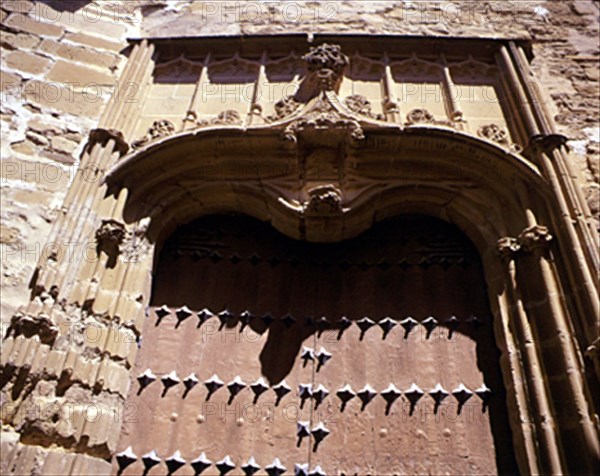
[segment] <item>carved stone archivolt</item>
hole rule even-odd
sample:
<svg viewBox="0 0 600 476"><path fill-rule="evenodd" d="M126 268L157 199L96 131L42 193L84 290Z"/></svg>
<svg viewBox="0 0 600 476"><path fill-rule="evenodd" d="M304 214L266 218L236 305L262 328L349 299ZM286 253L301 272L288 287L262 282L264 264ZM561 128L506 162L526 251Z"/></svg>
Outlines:
<svg viewBox="0 0 600 476"><path fill-rule="evenodd" d="M133 142L131 146L135 149L142 147L147 144L155 140L174 134L176 130L174 124L168 120L163 119L161 120L155 121L149 129L144 137Z"/></svg>
<svg viewBox="0 0 600 476"><path fill-rule="evenodd" d="M345 98L344 103L350 110L360 115L368 117L372 119L381 120L385 119L382 114L376 114L372 112L372 105L364 95L355 94Z"/></svg>

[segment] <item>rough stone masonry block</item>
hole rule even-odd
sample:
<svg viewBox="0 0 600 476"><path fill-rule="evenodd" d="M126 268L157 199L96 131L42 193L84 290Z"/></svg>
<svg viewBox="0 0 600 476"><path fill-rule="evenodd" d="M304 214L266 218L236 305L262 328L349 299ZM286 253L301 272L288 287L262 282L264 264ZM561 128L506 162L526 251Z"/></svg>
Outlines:
<svg viewBox="0 0 600 476"><path fill-rule="evenodd" d="M64 87L55 83L48 83L36 80L30 80L25 85L23 92L24 99L42 107L46 107L78 116L84 116L92 118L98 117L104 106L103 100L96 95L96 90L84 92L74 91L72 87L65 85ZM78 80L77 76L73 75L69 81L73 82Z"/></svg>
<svg viewBox="0 0 600 476"><path fill-rule="evenodd" d="M114 68L119 62L119 57L113 54L100 52L83 47L76 46L63 43L59 43L50 39L44 39L39 47L39 50L68 60L100 67L103 68Z"/></svg>
<svg viewBox="0 0 600 476"><path fill-rule="evenodd" d="M22 51L14 51L7 56L6 60L6 64L13 69L27 73L38 75L45 71L51 63L51 61L40 56Z"/></svg>
<svg viewBox="0 0 600 476"><path fill-rule="evenodd" d="M66 61L59 60L54 65L46 77L52 81L56 81L64 83L78 83L79 87L83 87L87 85L110 85L114 84L115 80L113 76L102 72Z"/></svg>
<svg viewBox="0 0 600 476"><path fill-rule="evenodd" d="M13 14L7 19L6 24L10 27L26 32L38 35L52 37L61 37L64 33L64 28L54 24L41 22L31 17L20 14Z"/></svg>
<svg viewBox="0 0 600 476"><path fill-rule="evenodd" d="M78 32L73 33L69 32L65 35L63 40L87 46L91 46L95 49L101 49L113 51L118 52L125 48L126 44L117 43L106 39Z"/></svg>

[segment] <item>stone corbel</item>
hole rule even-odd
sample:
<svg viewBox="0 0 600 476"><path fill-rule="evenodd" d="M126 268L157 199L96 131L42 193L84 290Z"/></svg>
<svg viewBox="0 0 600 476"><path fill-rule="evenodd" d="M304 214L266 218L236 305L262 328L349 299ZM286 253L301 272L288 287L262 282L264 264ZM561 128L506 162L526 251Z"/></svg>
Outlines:
<svg viewBox="0 0 600 476"><path fill-rule="evenodd" d="M549 232L547 227L539 225L535 225L525 229L518 237L518 241L522 249L526 252L531 253L540 248L546 248L553 237Z"/></svg>
<svg viewBox="0 0 600 476"><path fill-rule="evenodd" d="M514 258L517 253L521 248L521 246L516 238L510 237L501 237L497 242L496 247L498 253L504 261L509 261Z"/></svg>
<svg viewBox="0 0 600 476"><path fill-rule="evenodd" d="M541 153L551 157L554 151L564 147L568 150L568 144L567 146L568 139L567 137L559 134L539 134L531 137L529 143L522 153L522 155L531 160Z"/></svg>
<svg viewBox="0 0 600 476"><path fill-rule="evenodd" d="M116 129L111 129L98 128L90 130L88 142L85 150L90 151L96 143L100 143L104 147L110 139L115 140L115 147L120 156L124 156L129 150L129 146L125 140L122 132Z"/></svg>
<svg viewBox="0 0 600 476"><path fill-rule="evenodd" d="M98 256L103 250L109 257L109 266L114 266L117 257L121 252L121 246L125 241L128 235L127 230L124 224L112 219L102 221L101 225L97 230L95 235L97 246L97 250Z"/></svg>

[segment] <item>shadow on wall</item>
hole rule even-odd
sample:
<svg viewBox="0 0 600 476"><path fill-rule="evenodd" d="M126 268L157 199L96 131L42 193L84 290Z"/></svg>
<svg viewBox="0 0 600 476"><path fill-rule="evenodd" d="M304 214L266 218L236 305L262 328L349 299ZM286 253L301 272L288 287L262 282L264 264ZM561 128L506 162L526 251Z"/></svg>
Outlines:
<svg viewBox="0 0 600 476"><path fill-rule="evenodd" d="M69 12L73 13L81 9L94 1L90 0L38 0L37 4L38 3L47 5L53 9L60 12Z"/></svg>

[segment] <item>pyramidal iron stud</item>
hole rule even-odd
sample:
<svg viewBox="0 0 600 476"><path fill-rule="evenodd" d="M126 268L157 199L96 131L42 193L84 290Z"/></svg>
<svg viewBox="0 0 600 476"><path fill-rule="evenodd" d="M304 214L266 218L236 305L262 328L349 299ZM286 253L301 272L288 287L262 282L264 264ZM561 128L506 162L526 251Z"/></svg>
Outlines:
<svg viewBox="0 0 600 476"><path fill-rule="evenodd" d="M297 424L297 436L298 438L302 438L306 437L310 435L309 422L307 421L298 421Z"/></svg>
<svg viewBox="0 0 600 476"><path fill-rule="evenodd" d="M367 384L364 388L357 392L357 396L358 396L362 403L362 409L364 409L369 402L377 395L377 393L371 386Z"/></svg>
<svg viewBox="0 0 600 476"><path fill-rule="evenodd" d="M424 394L423 390L418 387L414 382L405 392L404 390L404 395L408 398L409 402L413 405L415 405L418 401Z"/></svg>
<svg viewBox="0 0 600 476"><path fill-rule="evenodd" d="M219 313L218 317L221 322L220 328L225 327L223 326L227 325L233 321L235 317L228 309L225 309Z"/></svg>
<svg viewBox="0 0 600 476"><path fill-rule="evenodd" d="M262 316L261 315L261 320L262 320L266 327L268 327L273 323L275 319L274 318L270 313L267 313Z"/></svg>
<svg viewBox="0 0 600 476"><path fill-rule="evenodd" d="M484 324L482 319L474 315L472 315L465 321L469 324L476 330Z"/></svg>
<svg viewBox="0 0 600 476"><path fill-rule="evenodd" d="M300 384L299 387L298 393L301 399L303 400L312 397L312 384L308 383L309 384Z"/></svg>
<svg viewBox="0 0 600 476"><path fill-rule="evenodd" d="M242 324L242 330L245 326L249 325L254 318L255 317L253 314L246 310L247 311L243 311L240 315L240 321Z"/></svg>
<svg viewBox="0 0 600 476"><path fill-rule="evenodd" d="M186 464L186 460L182 458L181 454L178 449L174 454L165 460L166 465L169 471L169 475L175 472L180 468Z"/></svg>
<svg viewBox="0 0 600 476"><path fill-rule="evenodd" d="M382 330L383 332L383 338L385 339L389 333L397 324L395 320L390 317L387 317L377 323Z"/></svg>
<svg viewBox="0 0 600 476"><path fill-rule="evenodd" d="M437 327L439 323L433 316L429 316L428 318L424 319L421 323L426 329L427 331L427 335L426 333L427 338L431 335L432 331Z"/></svg>
<svg viewBox="0 0 600 476"><path fill-rule="evenodd" d="M328 396L330 392L329 391L323 384L319 384L317 388L313 391L313 398L316 402L318 406L324 399Z"/></svg>
<svg viewBox="0 0 600 476"><path fill-rule="evenodd" d="M239 375L234 378L234 380L227 384L227 387L232 397L236 395L248 385L243 381Z"/></svg>
<svg viewBox="0 0 600 476"><path fill-rule="evenodd" d="M452 393L459 403L459 405L461 405L465 403L473 394L473 392L467 388L461 382L457 388L452 391Z"/></svg>
<svg viewBox="0 0 600 476"><path fill-rule="evenodd" d="M184 305L175 312L176 317L178 322L177 321L176 327L177 327L186 319L193 315L193 311L192 311L185 305Z"/></svg>
<svg viewBox="0 0 600 476"><path fill-rule="evenodd" d="M155 450L152 450L152 451L142 456L141 460L142 460L146 472L150 470L153 467L161 463L161 459L158 456Z"/></svg>
<svg viewBox="0 0 600 476"><path fill-rule="evenodd" d="M313 361L315 360L314 351L313 349L305 346L303 346L300 357L303 362L303 367L304 365L305 367L308 362L309 361Z"/></svg>
<svg viewBox="0 0 600 476"><path fill-rule="evenodd" d="M485 403L488 403L492 395L492 391L484 382L480 387L475 390L475 394L477 394L480 399Z"/></svg>
<svg viewBox="0 0 600 476"><path fill-rule="evenodd" d="M207 389L209 393L209 395L213 394L215 392L223 386L224 386L224 382L220 380L218 376L216 374L212 374L214 375L209 379L204 382L204 384Z"/></svg>
<svg viewBox="0 0 600 476"><path fill-rule="evenodd" d="M275 386L273 388L277 396L276 406L279 402L280 402L283 397L291 391L291 389L284 380Z"/></svg>
<svg viewBox="0 0 600 476"><path fill-rule="evenodd" d="M351 386L347 384L340 389L336 392L336 394L343 404L345 404L356 396L356 394L353 390Z"/></svg>
<svg viewBox="0 0 600 476"><path fill-rule="evenodd" d="M131 445L123 451L115 455L120 471L122 471L126 468L132 464L137 461L137 457L133 451Z"/></svg>
<svg viewBox="0 0 600 476"><path fill-rule="evenodd" d="M323 331L327 329L329 325L328 319L324 316L322 316L322 317L318 319L316 324L319 336L321 335Z"/></svg>
<svg viewBox="0 0 600 476"><path fill-rule="evenodd" d="M365 317L357 321L357 325L361 331L360 338L360 340L362 340L365 334L369 329L375 325L375 322L369 318Z"/></svg>
<svg viewBox="0 0 600 476"><path fill-rule="evenodd" d="M169 307L165 305L162 305L162 306L156 309L155 312L158 318L155 325L158 326L164 317L165 317L171 313L171 311Z"/></svg>
<svg viewBox="0 0 600 476"><path fill-rule="evenodd" d="M223 476L234 469L236 467L229 455L226 455L222 460L217 462L215 466L216 466L219 471L221 476Z"/></svg>
<svg viewBox="0 0 600 476"><path fill-rule="evenodd" d="M282 324L287 328L289 329L291 327L296 323L296 319L290 314L289 313L282 317L281 320Z"/></svg>
<svg viewBox="0 0 600 476"><path fill-rule="evenodd" d="M262 377L260 377L257 381L251 384L250 387L255 396L254 402L256 403L261 394L268 390L268 386Z"/></svg>
<svg viewBox="0 0 600 476"><path fill-rule="evenodd" d="M404 338L407 338L410 333L418 324L416 320L409 316L409 317L406 318L400 321L400 325L404 328L405 332Z"/></svg>
<svg viewBox="0 0 600 476"><path fill-rule="evenodd" d="M443 400L447 397L448 397L449 393L442 387L440 383L438 383L435 387L428 392L430 396L435 400L436 406L439 406Z"/></svg>
<svg viewBox="0 0 600 476"><path fill-rule="evenodd" d="M183 381L183 383L185 387L188 392L193 388L199 383L199 379L197 377L194 373L192 373L186 377Z"/></svg>
<svg viewBox="0 0 600 476"><path fill-rule="evenodd" d="M213 316L214 314L211 310L207 308L203 308L202 310L197 313L198 319L199 321L199 325L201 325Z"/></svg>
<svg viewBox="0 0 600 476"><path fill-rule="evenodd" d="M316 427L311 430L311 433L317 444L319 443L330 434L330 429L329 431L321 421Z"/></svg>
<svg viewBox="0 0 600 476"><path fill-rule="evenodd" d="M254 457L250 457L247 462L243 465L241 467L242 471L243 471L245 476L253 476L256 472L260 471L261 467L258 465Z"/></svg>
<svg viewBox="0 0 600 476"><path fill-rule="evenodd" d="M199 475L212 465L212 461L209 460L203 451L197 458L193 460L190 464L194 470L196 475Z"/></svg>
<svg viewBox="0 0 600 476"><path fill-rule="evenodd" d="M269 476L280 476L284 474L288 468L284 467L279 459L280 458L275 458L273 462L269 465L264 468Z"/></svg>
<svg viewBox="0 0 600 476"><path fill-rule="evenodd" d="M137 379L142 389L143 388L144 388L157 379L157 378L149 368L147 368L144 372L137 377Z"/></svg>
<svg viewBox="0 0 600 476"><path fill-rule="evenodd" d="M444 321L445 326L448 327L449 331L449 337L451 337L454 331L456 331L459 326L460 322L458 318L453 315Z"/></svg>
<svg viewBox="0 0 600 476"><path fill-rule="evenodd" d="M324 347L321 347L317 353L315 354L318 362L318 366L317 370L321 367L328 361L332 358L332 354L327 351L326 351Z"/></svg>
<svg viewBox="0 0 600 476"><path fill-rule="evenodd" d="M308 476L327 476L327 475L320 466L316 466L309 474Z"/></svg>
<svg viewBox="0 0 600 476"><path fill-rule="evenodd" d="M165 389L165 391L181 382L177 375L176 371L171 371L170 373L162 377L161 380Z"/></svg>
<svg viewBox="0 0 600 476"><path fill-rule="evenodd" d="M308 464L295 464L294 471L294 476L309 476L309 468Z"/></svg>
<svg viewBox="0 0 600 476"><path fill-rule="evenodd" d="M401 396L401 392L395 385L391 383L385 390L381 391L381 396L390 404L394 402L396 400Z"/></svg>

